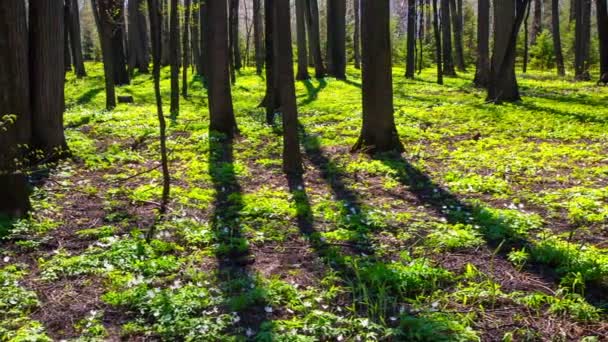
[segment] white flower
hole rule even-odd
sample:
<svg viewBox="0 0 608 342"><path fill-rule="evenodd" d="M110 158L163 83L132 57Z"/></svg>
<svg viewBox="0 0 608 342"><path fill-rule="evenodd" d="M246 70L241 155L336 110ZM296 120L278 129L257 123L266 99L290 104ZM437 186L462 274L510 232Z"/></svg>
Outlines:
<svg viewBox="0 0 608 342"><path fill-rule="evenodd" d="M343 336L341 335L340 334L337 338L337 341L342 341L343 340Z"/></svg>
<svg viewBox="0 0 608 342"><path fill-rule="evenodd" d="M5 256L3 259L4 264L5 263L8 263L10 261L10 257L9 256Z"/></svg>
<svg viewBox="0 0 608 342"><path fill-rule="evenodd" d="M236 312L233 312L233 323L238 323L241 319Z"/></svg>
<svg viewBox="0 0 608 342"><path fill-rule="evenodd" d="M272 313L273 311L272 307L268 306L265 307L265 312L268 313Z"/></svg>
<svg viewBox="0 0 608 342"><path fill-rule="evenodd" d="M312 307L312 303L308 301L307 301L303 303L303 306L307 308L308 308Z"/></svg>
<svg viewBox="0 0 608 342"><path fill-rule="evenodd" d="M397 319L397 317L391 316L389 319L392 321L396 321Z"/></svg>
<svg viewBox="0 0 608 342"><path fill-rule="evenodd" d="M247 337L250 337L254 335L255 333L251 328L247 328L246 332L245 332Z"/></svg>

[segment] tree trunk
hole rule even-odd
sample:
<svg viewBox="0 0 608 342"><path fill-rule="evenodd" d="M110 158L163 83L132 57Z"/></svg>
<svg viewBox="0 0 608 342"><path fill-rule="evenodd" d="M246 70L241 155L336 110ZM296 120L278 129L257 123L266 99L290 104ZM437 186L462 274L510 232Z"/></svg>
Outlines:
<svg viewBox="0 0 608 342"><path fill-rule="evenodd" d="M206 40L208 45L208 49L206 65L211 66L207 69L209 86L208 95L210 118L210 130L224 134L230 137L234 136L238 131L234 113L230 86L229 67L228 22L228 16L226 2L225 0L206 0L207 19L206 26Z"/></svg>
<svg viewBox="0 0 608 342"><path fill-rule="evenodd" d="M407 53L406 70L405 77L412 79L414 78L415 70L415 62L416 58L415 54L416 38L416 0L408 0L407 28Z"/></svg>
<svg viewBox="0 0 608 342"><path fill-rule="evenodd" d="M69 18L67 29L69 32L70 42L74 68L77 77L81 78L86 76L86 72L82 50L81 32L80 25L80 17L78 4L78 0L66 0L66 3L69 3L69 13L68 20Z"/></svg>
<svg viewBox="0 0 608 342"><path fill-rule="evenodd" d="M23 217L30 207L26 177L25 173L19 172L22 167L24 152L21 147L29 144L31 139L30 84L28 65L28 33L25 4L23 0L1 0L0 5L0 57L0 187L2 191L0 198L0 216L15 218ZM15 115L14 123L5 122L2 118L6 115Z"/></svg>
<svg viewBox="0 0 608 342"><path fill-rule="evenodd" d="M279 106L280 96L276 78L277 76L277 64L275 58L276 53L275 34L276 33L275 26L274 8L275 8L274 0L265 0L265 25L266 69L266 91L264 100L262 102L266 109L266 118L267 124L272 125L274 122L275 111Z"/></svg>
<svg viewBox="0 0 608 342"><path fill-rule="evenodd" d="M70 48L69 35L69 30L67 29L69 26L69 8L70 4L66 1L63 7L64 30L63 35L64 33L63 45L64 43L64 70L67 72L72 70L72 61Z"/></svg>
<svg viewBox="0 0 608 342"><path fill-rule="evenodd" d="M183 57L182 64L183 69L182 90L182 96L187 98L188 94L188 69L190 65L189 46L190 39L189 34L190 24L191 0L185 0L184 3L185 10L184 17L184 29L182 45L182 53Z"/></svg>
<svg viewBox="0 0 608 342"><path fill-rule="evenodd" d="M323 59L321 49L319 15L318 4L317 0L307 0L307 8L306 15L308 31L308 38L313 57L314 57L315 71L315 78L321 78L325 77L326 71L323 63Z"/></svg>
<svg viewBox="0 0 608 342"><path fill-rule="evenodd" d="M200 26L199 24L200 32L200 49L202 69L201 70L201 74L203 78L203 83L206 87L208 84L208 60L209 55L208 51L207 32L207 22L209 19L207 13L207 1L202 0L200 3Z"/></svg>
<svg viewBox="0 0 608 342"><path fill-rule="evenodd" d="M308 71L307 43L306 38L305 15L306 0L296 0L296 16L297 38L298 62L298 69L296 79L299 80L306 80L310 78ZM292 53L291 48L290 51Z"/></svg>
<svg viewBox="0 0 608 342"><path fill-rule="evenodd" d="M440 29L439 20L437 0L432 0L433 22L433 28L434 34L436 55L437 73L437 83L441 85L443 84L443 68L442 59L443 61L442 52L442 45Z"/></svg>
<svg viewBox="0 0 608 342"><path fill-rule="evenodd" d="M161 61L161 65L164 66L170 65L171 61L170 60L170 48L168 48L170 45L170 20L163 20L161 24L162 30L162 40ZM162 14L163 17L168 18L170 14L169 13L169 0L158 0L161 2Z"/></svg>
<svg viewBox="0 0 608 342"><path fill-rule="evenodd" d="M61 1L32 1L29 5L30 51L30 71L32 134L32 147L37 151L41 151L44 155L43 160L47 162L53 162L65 156L68 151L63 129L64 95L64 72L63 68L64 50L64 7Z"/></svg>
<svg viewBox="0 0 608 342"><path fill-rule="evenodd" d="M274 3L275 50L275 61L278 66L277 82L281 85L279 92L283 122L283 169L286 174L291 175L299 175L303 173L301 152L300 151L298 133L298 118L293 71L293 58L290 23L290 5L288 1L276 0ZM302 48L306 51L306 45L303 41ZM301 8L303 5L303 1L299 0ZM300 34L305 35L305 31Z"/></svg>
<svg viewBox="0 0 608 342"><path fill-rule="evenodd" d="M552 0L552 26L553 32L552 32L556 62L559 77L565 75L564 59L563 57L561 40L560 23L559 0Z"/></svg>
<svg viewBox="0 0 608 342"><path fill-rule="evenodd" d="M529 0L518 0L514 1L498 1L494 3L494 44L491 62L490 80L488 90L488 100L496 103L500 103L504 101L512 102L520 100L515 71L516 43L518 33L525 16L525 13L529 4ZM512 16L507 14L512 12Z"/></svg>
<svg viewBox="0 0 608 342"><path fill-rule="evenodd" d="M454 33L455 60L457 68L461 71L466 72L466 67L464 59L463 42L463 25L462 0L450 0L452 25Z"/></svg>
<svg viewBox="0 0 608 342"><path fill-rule="evenodd" d="M240 48L240 36L239 31L240 27L239 20L239 8L240 10L239 0L231 0L232 5L230 14L231 22L230 21L231 28L230 39L232 47L234 62L234 67L238 72L242 67L242 58Z"/></svg>
<svg viewBox="0 0 608 342"><path fill-rule="evenodd" d="M599 41L600 49L600 76L601 76L608 72L608 9L605 0L596 0L596 6L597 18Z"/></svg>
<svg viewBox="0 0 608 342"><path fill-rule="evenodd" d="M354 12L354 31L353 38L354 60L354 65L356 69L360 69L361 60L360 49L360 0L353 0Z"/></svg>
<svg viewBox="0 0 608 342"><path fill-rule="evenodd" d="M346 79L346 65L345 42L346 27L345 23L346 15L346 4L345 0L327 0L327 48L328 70L328 74L339 79Z"/></svg>
<svg viewBox="0 0 608 342"><path fill-rule="evenodd" d="M441 0L441 18L442 38L443 46L442 50L443 64L443 71L444 75L449 76L456 76L452 52L452 32L450 20L450 0Z"/></svg>
<svg viewBox="0 0 608 342"><path fill-rule="evenodd" d="M575 45L574 49L575 53L575 79L580 80L590 80L589 67L590 39L590 18L591 4L590 0L576 0L575 14L576 18L575 37Z"/></svg>
<svg viewBox="0 0 608 342"><path fill-rule="evenodd" d="M127 66L126 53L124 43L124 30L125 26L124 9L124 0L111 0L111 14L112 20L111 24L112 28L112 50L114 61L114 80L116 85L126 85L130 83Z"/></svg>
<svg viewBox="0 0 608 342"><path fill-rule="evenodd" d="M524 25L524 51L522 67L522 72L525 73L527 72L527 68L529 56L529 29L528 31L529 24L529 20L530 8L527 9L526 13L523 25Z"/></svg>
<svg viewBox="0 0 608 342"><path fill-rule="evenodd" d="M477 59L476 72L474 82L477 87L487 87L489 82L490 74L489 43L490 21L490 0L478 0L478 11L477 52Z"/></svg>
<svg viewBox="0 0 608 342"><path fill-rule="evenodd" d="M256 63L256 71L258 75L262 75L264 64L264 57L263 34L262 9L261 0L253 0L253 14L254 36L255 59Z"/></svg>
<svg viewBox="0 0 608 342"><path fill-rule="evenodd" d="M132 73L136 67L140 73L149 73L149 67L148 42L148 37L146 25L146 18L143 12L143 0L128 0L128 44L129 48L128 59L128 68L130 73Z"/></svg>
<svg viewBox="0 0 608 342"><path fill-rule="evenodd" d="M192 2L193 6L192 15L191 31L192 35L191 39L192 57L192 62L196 68L196 74L202 75L202 64L200 48L200 19L199 0L193 0Z"/></svg>
<svg viewBox="0 0 608 342"><path fill-rule="evenodd" d="M360 138L352 150L361 150L372 153L395 150L400 152L404 150L398 136L394 120L393 107L391 51L390 36L390 27L389 23L390 17L389 0L362 0L361 6L362 14L362 82L363 114L363 123Z"/></svg>
<svg viewBox="0 0 608 342"><path fill-rule="evenodd" d="M178 0L170 0L171 9L170 10L170 35L169 46L170 54L171 76L171 93L170 112L171 118L175 119L179 114L179 70L180 66L179 43L179 33Z"/></svg>
<svg viewBox="0 0 608 342"><path fill-rule="evenodd" d="M542 32L542 12L543 0L532 0L534 7L533 5L534 10L533 17L532 29L530 33L530 45L535 45L537 36Z"/></svg>
<svg viewBox="0 0 608 342"><path fill-rule="evenodd" d="M114 60L112 50L113 20L111 15L112 7L112 0L92 0L94 15L98 18L99 24L99 35L103 61L106 98L106 109L109 110L113 109L116 105L114 73Z"/></svg>
<svg viewBox="0 0 608 342"><path fill-rule="evenodd" d="M422 73L421 72L424 67L424 49L425 27L425 0L419 0L419 5L420 10L418 28L419 55L418 56L418 74Z"/></svg>

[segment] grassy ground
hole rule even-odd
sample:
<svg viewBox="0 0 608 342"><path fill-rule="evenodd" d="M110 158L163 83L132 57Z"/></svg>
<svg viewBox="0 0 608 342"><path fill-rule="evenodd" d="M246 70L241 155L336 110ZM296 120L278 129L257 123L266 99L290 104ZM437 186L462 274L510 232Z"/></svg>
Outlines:
<svg viewBox="0 0 608 342"><path fill-rule="evenodd" d="M169 149L173 181L171 210L152 243L146 244L142 236L152 223L160 195L159 149L152 83L148 75L135 76L131 85L117 89L119 95L133 95L135 102L106 113L101 65L87 64L90 77L80 81L68 75L66 131L74 159L61 163L33 192L33 217L17 222L0 246L0 340L130 340L267 341L465 341L608 340L607 304L608 274L608 91L589 83L575 83L538 72L519 77L524 102L499 106L484 103L485 93L470 86L471 73L448 79L445 86L435 85L433 70L424 71L416 80L404 80L402 69L394 69L396 120L406 151L402 156L350 154L361 124L360 73L349 69L348 82L331 79L297 83L297 89L306 173L301 181L288 182L281 172L281 129L264 125L264 111L256 108L264 92L264 82L250 70L243 71L232 91L241 135L232 142L209 133L206 93L198 80L192 80L189 99L183 99L180 117L169 126ZM168 70L164 70L162 86L165 100L169 98Z"/></svg>

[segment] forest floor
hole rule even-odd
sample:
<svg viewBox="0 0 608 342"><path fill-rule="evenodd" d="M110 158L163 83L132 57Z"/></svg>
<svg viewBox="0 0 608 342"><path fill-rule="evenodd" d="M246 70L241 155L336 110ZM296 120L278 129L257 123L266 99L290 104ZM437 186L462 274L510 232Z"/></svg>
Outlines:
<svg viewBox="0 0 608 342"><path fill-rule="evenodd" d="M59 340L334 341L607 341L608 336L608 88L562 80L537 71L519 77L523 102L498 106L484 102L485 93L471 86L471 73L447 79L445 87L434 84L434 70L426 70L414 80L404 80L402 69L394 68L396 121L406 152L402 155L351 154L349 148L356 142L361 122L360 73L349 69L347 82L330 79L296 83L306 172L302 179L287 179L281 172L281 129L264 124L264 111L256 108L264 93L264 80L248 69L240 73L232 92L241 136L232 140L209 134L206 92L197 78L190 83L190 97L181 100L181 115L168 126L172 185L170 211L150 245L142 237L154 222L160 194L158 126L150 75L136 75L131 85L117 88L118 95L133 95L135 104L122 104L110 112L103 110L105 102L101 64L87 64L90 76L79 81L69 74L66 91L66 135L74 157L61 163L46 177L36 177L32 218L0 224L0 246L0 340L29 341ZM163 99L169 99L168 70L163 70Z"/></svg>

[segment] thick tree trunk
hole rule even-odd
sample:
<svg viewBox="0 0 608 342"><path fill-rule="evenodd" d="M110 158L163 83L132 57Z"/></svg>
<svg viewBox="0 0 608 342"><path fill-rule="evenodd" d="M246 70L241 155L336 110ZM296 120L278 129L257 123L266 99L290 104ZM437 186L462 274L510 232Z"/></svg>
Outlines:
<svg viewBox="0 0 608 342"><path fill-rule="evenodd" d="M67 30L69 31L69 37L74 68L77 78L86 77L86 72L82 50L82 45L80 23L80 17L78 4L78 0L66 0L66 4L69 3L69 13Z"/></svg>
<svg viewBox="0 0 608 342"><path fill-rule="evenodd" d="M132 73L136 67L140 73L149 73L148 37L146 23L146 18L143 12L143 0L128 0L128 45L129 49L128 54L128 64L129 72Z"/></svg>
<svg viewBox="0 0 608 342"><path fill-rule="evenodd" d="M590 80L589 67L590 39L590 22L591 0L576 0L575 14L576 16L575 39L575 45L574 49L575 53L575 78L578 80Z"/></svg>
<svg viewBox="0 0 608 342"><path fill-rule="evenodd" d="M515 72L515 64L517 36L529 4L529 0L517 0L515 1L499 1L494 3L494 45L491 63L491 76L488 88L488 100L496 103L500 103L504 101L511 102L520 100L520 97Z"/></svg>
<svg viewBox="0 0 608 342"><path fill-rule="evenodd" d="M346 15L346 4L345 0L327 0L327 48L328 74L339 79L346 79L346 60L345 45L346 27L345 23Z"/></svg>
<svg viewBox="0 0 608 342"><path fill-rule="evenodd" d="M106 109L109 110L113 109L116 105L115 85L114 76L114 59L112 51L113 20L111 14L113 4L113 0L92 0L94 12L99 22L99 35L103 61L105 82L106 102Z"/></svg>
<svg viewBox="0 0 608 342"><path fill-rule="evenodd" d="M258 75L262 75L264 64L264 57L263 34L262 9L261 0L253 0L253 15L254 37L255 58L256 64L256 71Z"/></svg>
<svg viewBox="0 0 608 342"><path fill-rule="evenodd" d="M318 4L317 0L307 0L307 6L306 16L308 31L308 38L310 46L311 54L314 58L315 72L315 78L321 78L325 77L326 71L323 63L323 59L321 49L319 15Z"/></svg>
<svg viewBox="0 0 608 342"><path fill-rule="evenodd" d="M464 58L463 41L463 17L462 0L450 0L451 12L451 16L453 29L455 57L456 67L461 71L466 72L466 67Z"/></svg>
<svg viewBox="0 0 608 342"><path fill-rule="evenodd" d="M30 84L28 64L28 33L25 4L23 0L1 0L0 5L0 57L0 188L2 192L0 199L0 216L7 216L13 218L23 217L30 207L28 193L28 187L25 174L19 171L23 166L24 151L19 147L28 145L31 139ZM15 115L13 123L5 122L2 118L6 115Z"/></svg>
<svg viewBox="0 0 608 342"><path fill-rule="evenodd" d="M126 85L130 83L126 57L126 53L124 43L125 24L124 9L124 0L111 0L112 32L112 50L114 61L114 80L116 85Z"/></svg>
<svg viewBox="0 0 608 342"><path fill-rule="evenodd" d="M598 32L600 49L600 76L601 76L608 72L608 9L605 0L596 0L596 8L597 16Z"/></svg>
<svg viewBox="0 0 608 342"><path fill-rule="evenodd" d="M530 45L535 45L537 36L542 32L542 12L543 0L532 0L533 6L532 6L534 10L533 17L532 29L530 33Z"/></svg>
<svg viewBox="0 0 608 342"><path fill-rule="evenodd" d="M296 0L296 16L297 38L298 62L298 69L296 79L299 80L306 80L310 78L308 71L308 61L307 50L306 31L305 20L306 0Z"/></svg>
<svg viewBox="0 0 608 342"><path fill-rule="evenodd" d="M266 66L266 91L264 100L262 102L266 110L266 118L267 124L272 125L274 122L275 111L279 106L280 96L276 78L277 76L277 63L275 59L276 52L275 33L276 33L274 11L275 6L274 1L281 1L279 0L265 0L265 36L266 58L265 62Z"/></svg>
<svg viewBox="0 0 608 342"><path fill-rule="evenodd" d="M487 87L489 82L490 74L489 43L490 21L490 0L478 0L478 11L477 52L477 59L476 72L474 82L477 87Z"/></svg>
<svg viewBox="0 0 608 342"><path fill-rule="evenodd" d="M227 6L225 0L206 0L207 19L206 24L206 40L208 45L208 49L206 65L211 66L207 69L209 86L208 95L210 118L210 130L224 134L230 137L234 136L238 131L234 113L230 86L229 67L228 20Z"/></svg>
<svg viewBox="0 0 608 342"><path fill-rule="evenodd" d="M179 43L180 45L179 35L178 0L171 0L170 19L170 39L169 44L171 72L171 93L170 112L171 118L175 119L179 114L179 74L180 66Z"/></svg>
<svg viewBox="0 0 608 342"><path fill-rule="evenodd" d="M559 0L552 0L552 32L556 62L559 77L560 76L564 76L565 74L564 60L562 50L561 36L560 27L560 21Z"/></svg>
<svg viewBox="0 0 608 342"><path fill-rule="evenodd" d="M32 1L29 6L30 50L30 71L32 134L32 146L35 150L40 151L45 155L41 160L53 162L65 156L68 151L63 128L64 94L64 71L62 67L64 62L64 8L61 1Z"/></svg>
<svg viewBox="0 0 608 342"><path fill-rule="evenodd" d="M184 3L185 10L184 17L184 25L182 47L182 59L183 74L182 83L182 96L187 98L188 94L188 69L190 65L190 58L189 54L190 50L189 46L190 40L189 34L190 24L191 2L190 0L185 0Z"/></svg>
<svg viewBox="0 0 608 342"><path fill-rule="evenodd" d="M361 6L362 12L362 80L363 114L363 123L360 137L353 149L372 153L395 150L400 152L404 150L398 136L394 120L393 108L392 75L390 33L390 27L389 23L390 17L389 0L362 0Z"/></svg>
<svg viewBox="0 0 608 342"><path fill-rule="evenodd" d="M275 60L278 67L277 81L281 85L279 93L283 123L283 169L286 174L291 175L299 175L303 173L301 152L300 151L298 133L298 117L296 101L293 71L293 58L290 23L290 5L288 1L278 0L274 1L275 31ZM306 45L304 41L302 48L306 51ZM303 7L303 1L300 1L300 7ZM305 35L305 32L300 33Z"/></svg>
<svg viewBox="0 0 608 342"><path fill-rule="evenodd" d="M454 76L456 75L453 58L452 49L452 33L450 13L450 0L441 0L441 17L442 39L443 46L442 50L443 64L443 71L444 75L449 76Z"/></svg>
<svg viewBox="0 0 608 342"><path fill-rule="evenodd" d="M437 73L437 83L443 85L443 68L442 45L440 29L437 0L432 0L433 22L433 28L434 34L436 55Z"/></svg>
<svg viewBox="0 0 608 342"><path fill-rule="evenodd" d="M360 69L361 60L360 43L360 0L353 0L354 21L353 38L354 60L354 66L356 69Z"/></svg>
<svg viewBox="0 0 608 342"><path fill-rule="evenodd" d="M416 38L416 0L408 0L407 28L407 47L406 66L406 70L405 77L412 79L414 78L415 70L415 62L416 58L415 54Z"/></svg>

